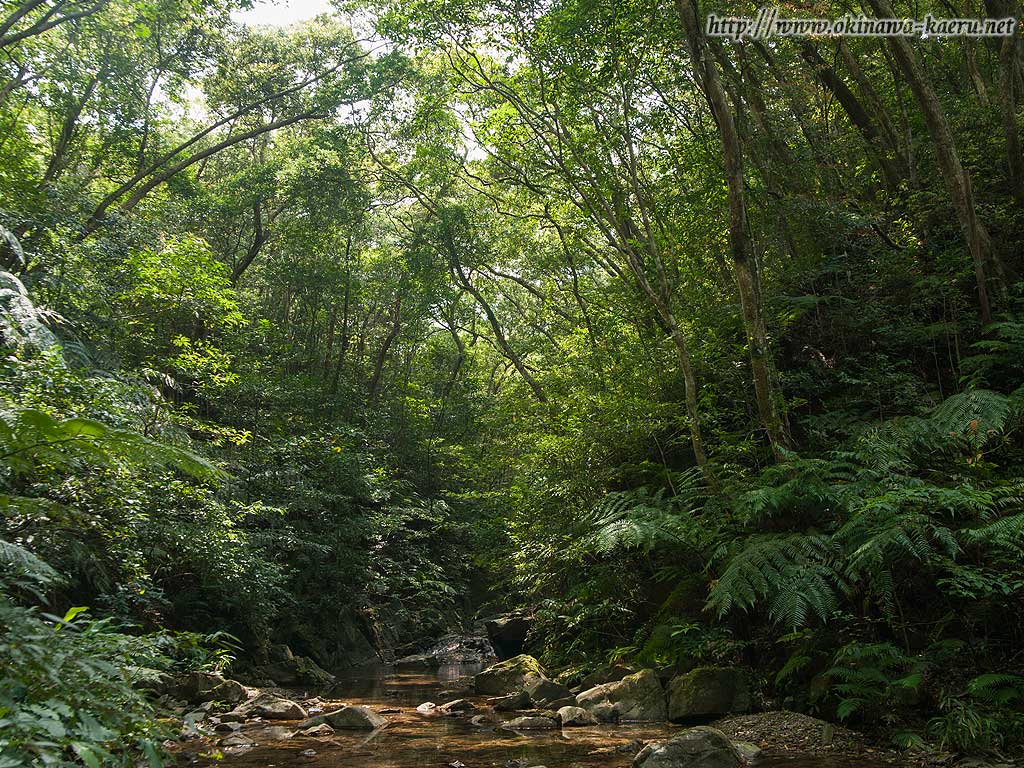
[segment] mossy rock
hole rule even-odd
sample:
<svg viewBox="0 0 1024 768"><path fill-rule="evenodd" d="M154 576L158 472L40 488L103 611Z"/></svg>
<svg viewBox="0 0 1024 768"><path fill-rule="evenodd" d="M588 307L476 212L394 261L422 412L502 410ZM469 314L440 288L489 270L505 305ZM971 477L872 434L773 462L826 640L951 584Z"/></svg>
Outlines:
<svg viewBox="0 0 1024 768"><path fill-rule="evenodd" d="M684 722L749 710L751 702L749 690L744 674L741 669L724 667L699 667L687 673L676 677L670 682L668 691L669 719L678 722Z"/></svg>
<svg viewBox="0 0 1024 768"><path fill-rule="evenodd" d="M546 679L547 675L538 661L533 657L525 654L521 654L505 661L497 663L477 674L474 680L475 691L478 695L495 696L503 696L516 693L523 690L536 681Z"/></svg>

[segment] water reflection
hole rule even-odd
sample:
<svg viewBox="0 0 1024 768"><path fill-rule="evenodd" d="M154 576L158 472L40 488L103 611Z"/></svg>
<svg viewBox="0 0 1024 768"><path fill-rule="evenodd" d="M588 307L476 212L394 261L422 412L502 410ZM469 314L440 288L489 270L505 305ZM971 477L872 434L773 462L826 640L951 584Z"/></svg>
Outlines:
<svg viewBox="0 0 1024 768"><path fill-rule="evenodd" d="M422 672L396 672L386 668L374 668L345 674L334 687L320 695L330 709L341 703L369 706L376 711L388 710L389 726L369 733L338 731L330 737L303 737L281 738L279 729L253 728L245 731L258 746L232 755L226 748L223 759L197 757L197 765L222 765L231 768L287 768L294 766L345 768L406 768L443 767L459 761L468 768L495 768L541 766L548 768L624 768L631 764L636 742L668 738L678 727L666 724L619 725L515 733L498 727L498 722L514 717L487 710L483 698L472 695L472 675L481 669L479 664L459 664ZM854 763L789 755L764 755L754 768L854 768ZM479 709L454 717L416 712L416 706L428 701L440 704L459 698L471 700ZM469 719L476 714L483 714L492 722L475 725ZM856 768L868 768L862 760Z"/></svg>

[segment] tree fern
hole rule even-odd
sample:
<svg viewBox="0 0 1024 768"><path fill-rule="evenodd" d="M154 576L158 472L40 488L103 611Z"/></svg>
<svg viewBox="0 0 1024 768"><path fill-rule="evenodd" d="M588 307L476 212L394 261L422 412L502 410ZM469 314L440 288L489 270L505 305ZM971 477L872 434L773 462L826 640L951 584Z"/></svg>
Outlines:
<svg viewBox="0 0 1024 768"><path fill-rule="evenodd" d="M834 545L829 536L822 534L788 534L784 535L758 535L749 539L745 547L732 557L723 573L711 588L707 604L721 616L736 608L749 610L764 598L769 598L771 617L793 628L805 623L811 614L825 621L837 607L843 585L839 576L829 563L834 553Z"/></svg>
<svg viewBox="0 0 1024 768"><path fill-rule="evenodd" d="M676 493L670 496L662 488L652 493L645 488L622 492L611 493L604 497L584 519L587 530L582 543L585 548L605 554L619 548L636 548L650 550L660 545L678 546L691 543L696 527L690 515L699 505L705 493L700 474L694 470L682 474L676 484Z"/></svg>

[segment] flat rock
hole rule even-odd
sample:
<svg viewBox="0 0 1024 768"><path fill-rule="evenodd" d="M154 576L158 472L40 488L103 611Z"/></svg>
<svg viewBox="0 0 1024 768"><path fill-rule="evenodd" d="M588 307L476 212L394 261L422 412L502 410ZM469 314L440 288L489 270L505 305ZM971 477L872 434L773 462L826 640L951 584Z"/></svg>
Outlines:
<svg viewBox="0 0 1024 768"><path fill-rule="evenodd" d="M239 705L231 712L221 718L228 722L228 715L232 718L249 719L258 717L269 720L300 720L307 717L306 711L296 702L273 694L263 693Z"/></svg>
<svg viewBox="0 0 1024 768"><path fill-rule="evenodd" d="M739 768L743 763L742 757L730 740L720 731L713 728L703 726L687 729L667 741L649 744L641 750L634 759L632 768Z"/></svg>
<svg viewBox="0 0 1024 768"><path fill-rule="evenodd" d="M325 737L333 735L335 732L333 727L325 723L321 723L300 731L299 734L306 737Z"/></svg>
<svg viewBox="0 0 1024 768"><path fill-rule="evenodd" d="M219 745L225 747L251 747L256 746L256 742L251 737L246 734L234 733L223 738L219 741Z"/></svg>
<svg viewBox="0 0 1024 768"><path fill-rule="evenodd" d="M456 699L439 706L437 709L445 714L451 714L475 710L476 706L471 702L465 699Z"/></svg>
<svg viewBox="0 0 1024 768"><path fill-rule="evenodd" d="M501 728L509 730L548 730L560 728L557 720L553 718L540 716L526 716L519 717L501 724Z"/></svg>
<svg viewBox="0 0 1024 768"><path fill-rule="evenodd" d="M300 724L299 728L303 730L325 723L335 729L354 730L374 730L389 724L388 720L374 712L369 707L361 706L344 706L339 709L312 717Z"/></svg>

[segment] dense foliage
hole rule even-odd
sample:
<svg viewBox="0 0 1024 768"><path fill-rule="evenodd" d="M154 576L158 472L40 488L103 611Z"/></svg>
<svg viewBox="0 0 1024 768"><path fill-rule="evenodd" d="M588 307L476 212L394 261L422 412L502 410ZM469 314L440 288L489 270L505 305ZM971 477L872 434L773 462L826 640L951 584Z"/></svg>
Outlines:
<svg viewBox="0 0 1024 768"><path fill-rule="evenodd" d="M414 648L481 611L526 607L536 616L532 640L549 665L573 674L617 658L679 670L705 661L744 664L756 681L761 700L892 732L902 742L971 753L1024 743L1024 282L1024 167L1019 132L1024 59L1019 38L797 38L731 41L704 37L704 14L754 13L748 2L361 0L292 27L250 28L230 20L242 1L0 1L0 560L0 765L159 763L162 735L141 689L166 670L224 663L207 645L228 633L252 660L282 641L331 669ZM1017 3L892 5L868 0L870 15L1015 16ZM811 15L837 17L853 8L824 2Z"/></svg>

